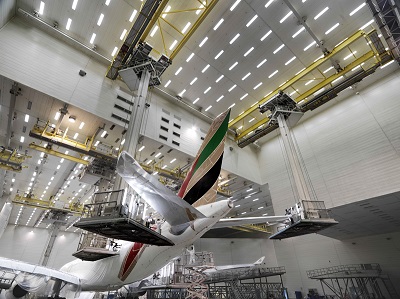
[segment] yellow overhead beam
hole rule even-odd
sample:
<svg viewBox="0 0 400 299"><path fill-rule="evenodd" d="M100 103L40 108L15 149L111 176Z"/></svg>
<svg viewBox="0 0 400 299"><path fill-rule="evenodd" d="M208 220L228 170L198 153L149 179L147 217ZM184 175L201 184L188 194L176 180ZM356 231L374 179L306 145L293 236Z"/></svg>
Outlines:
<svg viewBox="0 0 400 299"><path fill-rule="evenodd" d="M81 203L80 205L75 203L68 204L66 203L62 208L55 205L53 201L41 200L36 198L30 197L25 197L17 194L13 200L11 201L15 204L23 205L46 210L49 209L63 211L75 214L81 215L81 214L83 210L83 206Z"/></svg>
<svg viewBox="0 0 400 299"><path fill-rule="evenodd" d="M316 85L312 88L299 96L294 100L298 103L327 85L331 83L338 78L344 75L362 63L372 58L376 54L372 51L370 51L365 54L351 63L346 66L343 70L327 78L321 82ZM269 118L265 117L259 121L239 134L234 140L238 140L244 137L252 131L256 130L260 126L268 122Z"/></svg>
<svg viewBox="0 0 400 299"><path fill-rule="evenodd" d="M162 1L145 30L140 38L140 42L144 42L150 32L152 28L159 18L168 2L170 1L168 0L162 0Z"/></svg>
<svg viewBox="0 0 400 299"><path fill-rule="evenodd" d="M202 13L180 42L171 54L169 59L173 60L186 43L201 24L205 19L218 1L219 0L212 0L205 4L203 9L204 9Z"/></svg>
<svg viewBox="0 0 400 299"><path fill-rule="evenodd" d="M82 159L69 155L50 149L41 146L34 143L34 142L29 144L29 148L31 148L48 154L62 158L78 163L85 165L89 165L89 162L86 160Z"/></svg>
<svg viewBox="0 0 400 299"><path fill-rule="evenodd" d="M229 123L229 127L231 127L254 111L258 109L258 106L266 102L274 96L281 90L284 90L292 85L298 81L303 77L309 73L317 68L325 62L357 40L362 37L366 36L366 32L359 30L348 38L339 44L334 48L333 48L331 52L322 58L316 61L292 78L276 89L271 93L267 96L262 99L257 103L258 105L254 105L246 110L242 114L235 118ZM251 130L247 131L250 132Z"/></svg>

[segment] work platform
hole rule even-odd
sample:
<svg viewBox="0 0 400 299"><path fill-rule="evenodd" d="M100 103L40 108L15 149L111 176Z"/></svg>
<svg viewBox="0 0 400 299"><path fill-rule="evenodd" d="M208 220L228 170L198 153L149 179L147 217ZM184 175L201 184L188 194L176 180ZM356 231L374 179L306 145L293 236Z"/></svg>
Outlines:
<svg viewBox="0 0 400 299"><path fill-rule="evenodd" d="M279 240L297 236L315 233L339 223L333 219L301 219L296 222L288 226L274 234L269 237L269 239L279 239Z"/></svg>
<svg viewBox="0 0 400 299"><path fill-rule="evenodd" d="M145 226L138 222L126 217L122 217L116 218L104 216L99 216L97 217L83 218L78 222L74 224L75 227L113 239L123 240L127 241L160 246L171 246L175 244L172 241L153 230Z"/></svg>
<svg viewBox="0 0 400 299"><path fill-rule="evenodd" d="M107 250L109 249L100 248L84 247L71 255L79 259L87 261L95 261L113 256L118 255L120 254L118 252Z"/></svg>

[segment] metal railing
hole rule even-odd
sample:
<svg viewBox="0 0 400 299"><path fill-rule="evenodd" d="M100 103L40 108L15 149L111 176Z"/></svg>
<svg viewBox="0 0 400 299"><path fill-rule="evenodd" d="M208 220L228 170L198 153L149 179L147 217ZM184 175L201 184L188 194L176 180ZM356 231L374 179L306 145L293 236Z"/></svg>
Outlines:
<svg viewBox="0 0 400 299"><path fill-rule="evenodd" d="M334 266L333 267L311 270L307 271L307 274L308 278L315 278L336 274L343 273L347 275L356 274L366 273L374 271L376 273L380 274L382 271L380 265L376 263L372 263L374 264L354 264Z"/></svg>

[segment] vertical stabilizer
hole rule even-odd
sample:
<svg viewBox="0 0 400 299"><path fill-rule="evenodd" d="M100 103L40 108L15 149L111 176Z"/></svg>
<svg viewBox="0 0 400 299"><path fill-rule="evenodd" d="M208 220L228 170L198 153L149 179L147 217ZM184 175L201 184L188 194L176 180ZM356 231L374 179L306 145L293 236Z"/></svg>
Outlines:
<svg viewBox="0 0 400 299"><path fill-rule="evenodd" d="M177 195L189 203L195 206L199 206L210 203L215 202L217 189L217 179L220 174L224 149L224 147L230 114L230 110L228 110L215 119L211 125L200 149L199 150L187 176L182 185Z"/></svg>

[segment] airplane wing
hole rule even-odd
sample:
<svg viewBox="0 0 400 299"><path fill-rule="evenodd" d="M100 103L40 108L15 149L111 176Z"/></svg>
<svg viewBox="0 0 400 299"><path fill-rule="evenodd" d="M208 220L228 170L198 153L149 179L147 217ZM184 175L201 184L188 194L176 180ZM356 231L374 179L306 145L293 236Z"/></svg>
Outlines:
<svg viewBox="0 0 400 299"><path fill-rule="evenodd" d="M177 226L191 221L198 218L205 218L205 216L185 201L177 196L173 192L158 181L156 177L146 172L133 157L123 150L118 159L117 166L117 173L155 210L162 215L167 222L172 226Z"/></svg>
<svg viewBox="0 0 400 299"><path fill-rule="evenodd" d="M54 283L56 285L55 281L60 281L61 283L59 286L61 291L60 295L73 298L80 294L81 282L79 278L64 272L42 266L32 264L15 260L0 257L0 272L4 278L8 278L13 284L4 293L0 294L0 298L16 298L12 295L16 292L20 293L21 297L28 293L33 293L37 295L46 295L50 290L48 289L49 283Z"/></svg>
<svg viewBox="0 0 400 299"><path fill-rule="evenodd" d="M222 228L236 226L251 224L271 223L280 222L290 219L289 218L288 216L262 216L261 217L257 217L235 218L224 218L219 220L213 227L213 229L218 228Z"/></svg>

